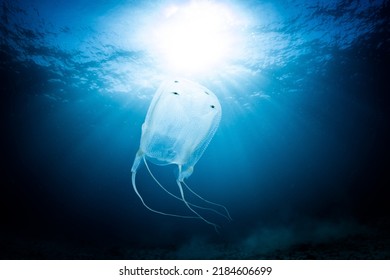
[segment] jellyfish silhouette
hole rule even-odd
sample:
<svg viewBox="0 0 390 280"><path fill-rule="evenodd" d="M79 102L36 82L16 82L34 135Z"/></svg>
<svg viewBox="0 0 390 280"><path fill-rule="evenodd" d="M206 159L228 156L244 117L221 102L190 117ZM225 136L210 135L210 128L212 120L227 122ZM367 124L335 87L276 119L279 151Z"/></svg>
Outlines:
<svg viewBox="0 0 390 280"><path fill-rule="evenodd" d="M171 80L163 83L153 97L143 124L139 150L136 154L132 169L132 184L135 192L145 207L151 211L159 214L184 218L198 218L211 225L217 229L217 225L199 214L196 208L215 212L231 221L230 214L224 206L207 200L196 193L183 181L193 173L194 166L200 158L217 130L221 117L221 107L216 95L206 88L194 82L187 80ZM142 160L145 164L147 169L154 181L169 195L183 202L188 209L192 212L192 216L180 215L156 210L149 206L139 192L136 185L136 173ZM178 174L176 181L181 196L171 193L158 181L149 168L147 160L157 165L165 165L174 164L178 166ZM186 200L184 187L188 191L201 200L207 207L197 205Z"/></svg>

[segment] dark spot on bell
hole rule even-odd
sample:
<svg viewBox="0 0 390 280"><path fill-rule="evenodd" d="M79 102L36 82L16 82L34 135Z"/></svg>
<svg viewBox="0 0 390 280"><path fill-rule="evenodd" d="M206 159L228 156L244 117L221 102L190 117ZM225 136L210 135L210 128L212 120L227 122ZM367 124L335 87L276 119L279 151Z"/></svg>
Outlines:
<svg viewBox="0 0 390 280"><path fill-rule="evenodd" d="M177 92L171 92L175 95L179 95L179 93Z"/></svg>
<svg viewBox="0 0 390 280"><path fill-rule="evenodd" d="M212 108L215 108L215 106L213 105L209 106Z"/></svg>
<svg viewBox="0 0 390 280"><path fill-rule="evenodd" d="M206 91L204 92L208 95L210 94Z"/></svg>
<svg viewBox="0 0 390 280"><path fill-rule="evenodd" d="M178 83L177 79L176 81L175 79L174 83Z"/></svg>

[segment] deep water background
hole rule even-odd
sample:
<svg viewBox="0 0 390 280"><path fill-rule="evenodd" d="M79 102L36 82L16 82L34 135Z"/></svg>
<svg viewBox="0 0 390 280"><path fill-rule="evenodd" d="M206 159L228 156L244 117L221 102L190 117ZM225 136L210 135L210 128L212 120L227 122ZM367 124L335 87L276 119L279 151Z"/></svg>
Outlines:
<svg viewBox="0 0 390 280"><path fill-rule="evenodd" d="M389 1L274 1L247 1L244 6L257 19L270 12L277 15L268 21L257 22L244 30L251 39L247 42L245 56L213 74L193 78L216 93L223 109L222 120L218 131L187 182L196 191L207 199L226 205L234 221L229 222L209 213L204 214L221 225L220 232L199 220L160 216L145 209L132 189L130 168L139 144L142 123L153 94L165 76L160 67L142 47L129 47L101 25L122 10L147 12L155 5L126 1L114 1L97 4L93 1L58 1L55 5L48 1L13 1L1 0L1 50L0 55L1 123L0 259L318 259L390 259L389 189L390 185L389 18ZM159 190L142 165L137 175L137 184L145 199L156 208L188 215L188 209ZM151 165L152 171L169 189L176 193L174 166L162 167ZM269 35L276 41L261 52L268 43L261 41Z"/></svg>

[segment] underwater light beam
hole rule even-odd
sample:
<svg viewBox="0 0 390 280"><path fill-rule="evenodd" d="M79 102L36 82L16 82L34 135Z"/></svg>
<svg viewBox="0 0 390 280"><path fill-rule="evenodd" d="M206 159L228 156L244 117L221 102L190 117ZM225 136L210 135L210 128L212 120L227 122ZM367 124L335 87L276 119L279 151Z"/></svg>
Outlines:
<svg viewBox="0 0 390 280"><path fill-rule="evenodd" d="M152 53L166 69L168 72L179 73L203 73L222 64L227 62L233 55L232 51L235 38L235 34L232 31L237 23L237 20L229 8L221 4L199 1L201 2L192 2L186 6L174 6L166 7L162 12L163 16L155 26L151 42Z"/></svg>

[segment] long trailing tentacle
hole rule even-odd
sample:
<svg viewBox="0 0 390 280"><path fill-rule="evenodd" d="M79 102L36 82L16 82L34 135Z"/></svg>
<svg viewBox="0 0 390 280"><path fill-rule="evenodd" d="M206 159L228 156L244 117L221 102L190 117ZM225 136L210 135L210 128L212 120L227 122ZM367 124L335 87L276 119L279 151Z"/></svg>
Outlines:
<svg viewBox="0 0 390 280"><path fill-rule="evenodd" d="M132 182L133 188L135 192L140 199L143 205L149 210L155 213L157 213L163 215L176 217L183 218L201 218L198 216L189 216L179 215L175 214L167 213L160 211L154 209L148 206L144 201L144 200L138 191L135 180L136 178L136 171L132 171Z"/></svg>
<svg viewBox="0 0 390 280"><path fill-rule="evenodd" d="M147 162L145 158L143 159L145 164L145 165L149 172L151 176L158 185L167 193L171 196L178 200L183 201L183 200L181 197L177 196L166 189L155 177L151 171ZM188 204L193 207L200 209L211 211L219 215L231 220L230 215L228 218L227 216L212 208L207 207L203 207L192 203L187 201ZM183 182L188 189L197 196L199 197L203 200L207 202L207 200L203 199L200 196L195 193ZM215 205L224 207L223 206L217 204ZM210 203L213 204L215 203Z"/></svg>
<svg viewBox="0 0 390 280"><path fill-rule="evenodd" d="M185 203L188 208L189 209L201 219L208 224L213 226L216 231L217 233L218 231L218 225L209 221L198 213L192 208L191 207L187 201L186 201L183 190L181 183L178 178L176 181L180 191L182 198L183 202Z"/></svg>
<svg viewBox="0 0 390 280"><path fill-rule="evenodd" d="M226 218L231 221L232 221L232 219L229 212L226 207L220 204L215 203L205 199L195 192L183 181L183 183L190 192L200 199L207 203L220 207L224 209L226 213L226 215L222 214L217 211L220 215Z"/></svg>

